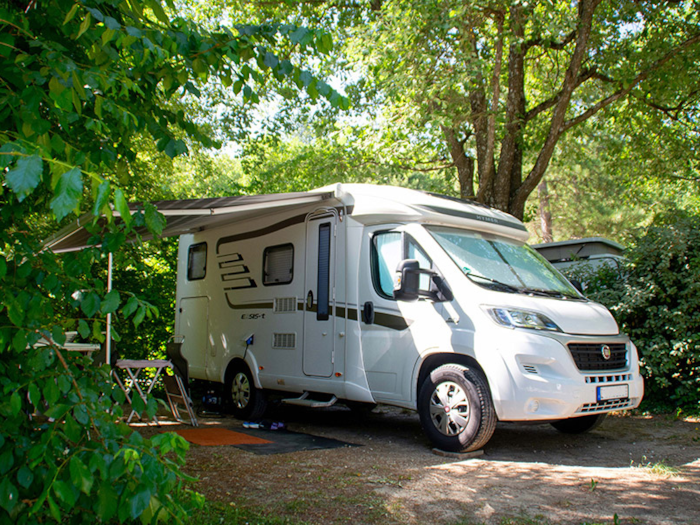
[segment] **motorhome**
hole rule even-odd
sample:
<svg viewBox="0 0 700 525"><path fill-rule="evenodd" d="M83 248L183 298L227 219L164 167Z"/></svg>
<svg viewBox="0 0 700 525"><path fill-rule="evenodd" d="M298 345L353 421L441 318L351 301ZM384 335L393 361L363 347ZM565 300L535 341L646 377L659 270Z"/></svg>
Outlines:
<svg viewBox="0 0 700 525"><path fill-rule="evenodd" d="M404 188L369 185L340 184L304 193L158 204L169 221L183 209L206 215L207 221L180 231L175 333L183 337L182 353L189 363L189 377L221 383L235 416L246 421L262 417L268 396L274 394L285 403L324 408L337 403L366 408L379 403L417 410L425 434L437 448L455 452L479 449L492 437L497 421L546 422L563 432L578 433L595 428L610 411L638 407L644 393L636 349L606 308L585 298L541 256L527 245L528 232L522 223L508 214L475 203Z"/></svg>

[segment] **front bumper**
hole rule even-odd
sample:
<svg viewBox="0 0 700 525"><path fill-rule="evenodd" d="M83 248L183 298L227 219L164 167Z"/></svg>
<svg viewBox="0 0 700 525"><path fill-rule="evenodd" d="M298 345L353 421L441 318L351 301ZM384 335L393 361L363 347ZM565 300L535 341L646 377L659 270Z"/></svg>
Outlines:
<svg viewBox="0 0 700 525"><path fill-rule="evenodd" d="M544 333L527 330L508 330L497 352L489 352L488 358L479 360L487 373L497 415L501 421L546 421L634 408L640 404L644 391L643 379L639 372L637 352L632 342L624 335L612 336L575 336L557 333ZM610 361L614 369L606 369L605 359L600 357L601 365L587 361L585 365L575 359L570 348L597 348L605 345L612 346L620 352L624 348L625 358Z"/></svg>

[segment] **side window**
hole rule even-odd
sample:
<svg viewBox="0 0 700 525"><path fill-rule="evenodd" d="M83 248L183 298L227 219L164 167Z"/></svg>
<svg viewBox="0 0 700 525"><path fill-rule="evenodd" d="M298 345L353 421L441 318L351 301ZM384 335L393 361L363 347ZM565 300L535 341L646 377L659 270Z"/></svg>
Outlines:
<svg viewBox="0 0 700 525"><path fill-rule="evenodd" d="M263 283L265 286L274 285L287 284L292 282L293 278L294 248L292 243L269 247L264 250L263 257Z"/></svg>
<svg viewBox="0 0 700 525"><path fill-rule="evenodd" d="M206 242L195 244L189 247L188 256L188 264L187 277L189 281L196 280L200 280L204 278L206 273L207 245Z"/></svg>
<svg viewBox="0 0 700 525"><path fill-rule="evenodd" d="M372 271L375 288L379 294L388 298L393 298L395 272L398 265L404 259L417 259L421 268L430 269L432 266L432 262L415 240L409 236L400 232L381 232L374 236L372 242ZM430 289L430 276L421 274L420 281L420 288L426 291Z"/></svg>
<svg viewBox="0 0 700 525"><path fill-rule="evenodd" d="M406 244L407 254L405 258L410 259L416 259L419 263L420 268L428 269L432 268L432 262L425 253L420 246L418 246L414 240L409 237ZM419 286L421 290L430 290L430 276L425 274L420 276L419 281Z"/></svg>

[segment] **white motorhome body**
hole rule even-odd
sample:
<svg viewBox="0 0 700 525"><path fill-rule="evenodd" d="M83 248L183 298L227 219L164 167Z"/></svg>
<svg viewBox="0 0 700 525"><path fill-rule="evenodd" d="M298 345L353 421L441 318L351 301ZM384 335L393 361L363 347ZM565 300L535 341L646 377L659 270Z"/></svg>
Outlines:
<svg viewBox="0 0 700 525"><path fill-rule="evenodd" d="M180 236L175 333L184 337L182 352L188 361L190 377L224 383L238 418L260 417L267 391L283 392L287 402L317 406L335 402L382 403L418 410L426 433L439 448L464 451L482 446L492 435L496 421L551 421L561 430L574 433L594 427L608 411L639 406L643 393L636 349L605 308L584 298L542 258L524 244L528 235L521 222L502 212L462 201L397 187L341 184L309 192L309 199L241 204L239 214L224 215L215 225Z"/></svg>

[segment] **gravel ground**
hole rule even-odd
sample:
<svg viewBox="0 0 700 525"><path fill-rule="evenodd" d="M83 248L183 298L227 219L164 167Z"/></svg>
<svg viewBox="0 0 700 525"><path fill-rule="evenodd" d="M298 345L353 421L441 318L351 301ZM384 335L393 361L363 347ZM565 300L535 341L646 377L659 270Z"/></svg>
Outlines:
<svg viewBox="0 0 700 525"><path fill-rule="evenodd" d="M700 524L700 420L655 416L616 414L591 433L577 436L560 434L548 425L528 425L500 424L481 455L471 458L438 456L422 433L416 413L382 406L369 415L359 415L341 406L320 410L307 410L291 407L268 414L272 419L286 422L289 430L337 439L360 446L260 456L231 446L191 446L185 470L201 480L197 487L207 498L312 524L384 524L391 523L502 524L506 518L520 518L519 523L693 525ZM201 423L242 430L241 423L231 417L202 419ZM145 435L160 430L153 427L139 428Z"/></svg>

